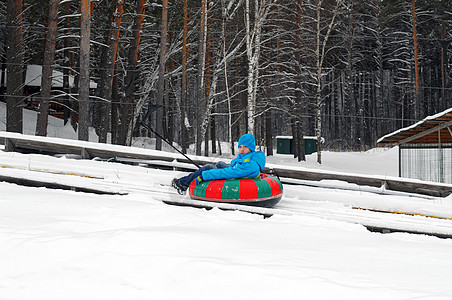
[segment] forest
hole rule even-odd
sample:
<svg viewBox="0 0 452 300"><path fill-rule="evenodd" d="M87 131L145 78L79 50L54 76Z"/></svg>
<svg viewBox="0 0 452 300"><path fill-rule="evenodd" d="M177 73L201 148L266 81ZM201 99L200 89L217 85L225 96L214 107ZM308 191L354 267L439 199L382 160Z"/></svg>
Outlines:
<svg viewBox="0 0 452 300"><path fill-rule="evenodd" d="M269 155L274 154L276 136L293 135L295 158L305 160L303 137L312 136L318 139L317 161L321 164L321 150L362 151L374 147L378 138L452 106L451 80L452 0L161 0L7 0L0 3L0 51L1 69L0 100L7 103L7 131L22 132L22 110L26 108L38 111L36 135L46 136L48 116L56 110L62 110L62 118L76 129L80 140L88 140L88 127L94 127L100 141L129 146L134 136L156 137L156 150L161 150L163 139L175 144L184 152L193 144L197 156L220 152L219 142L229 142L234 154L234 142L245 132L253 132L260 147ZM29 89L26 80L26 69L32 65L42 66L41 84L38 89ZM55 70L61 74L61 87L54 87Z"/></svg>

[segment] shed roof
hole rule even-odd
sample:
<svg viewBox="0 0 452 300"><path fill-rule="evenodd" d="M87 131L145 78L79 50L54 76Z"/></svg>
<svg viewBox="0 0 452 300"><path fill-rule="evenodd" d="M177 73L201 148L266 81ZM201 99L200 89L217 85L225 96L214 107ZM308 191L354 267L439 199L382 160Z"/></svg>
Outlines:
<svg viewBox="0 0 452 300"><path fill-rule="evenodd" d="M452 107L435 115L427 117L423 120L416 123L408 127L403 128L382 137L377 142L377 146L393 146L403 144L452 144Z"/></svg>

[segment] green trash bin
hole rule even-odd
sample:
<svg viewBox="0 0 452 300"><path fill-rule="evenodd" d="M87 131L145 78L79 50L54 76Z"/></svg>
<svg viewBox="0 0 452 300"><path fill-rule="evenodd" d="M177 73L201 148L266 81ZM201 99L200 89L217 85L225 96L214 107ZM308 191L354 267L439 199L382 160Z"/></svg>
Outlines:
<svg viewBox="0 0 452 300"><path fill-rule="evenodd" d="M317 138L315 137L304 137L304 143L305 155L308 155L317 152Z"/></svg>
<svg viewBox="0 0 452 300"><path fill-rule="evenodd" d="M293 154L293 140L292 136L278 136L276 137L277 145L277 154Z"/></svg>
<svg viewBox="0 0 452 300"><path fill-rule="evenodd" d="M292 136L278 136L276 137L277 145L277 154L294 154L294 148L293 150L294 145ZM309 155L317 152L317 138L315 137L305 136L304 139L304 143L305 155Z"/></svg>

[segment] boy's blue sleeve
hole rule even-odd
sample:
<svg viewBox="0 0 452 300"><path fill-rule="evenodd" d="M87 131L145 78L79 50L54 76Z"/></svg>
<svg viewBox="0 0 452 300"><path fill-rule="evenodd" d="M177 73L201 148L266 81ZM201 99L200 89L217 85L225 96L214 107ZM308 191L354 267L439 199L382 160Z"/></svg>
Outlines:
<svg viewBox="0 0 452 300"><path fill-rule="evenodd" d="M233 178L250 177L257 177L260 172L260 168L258 164L254 161L250 161L246 162L237 162L234 167L231 165L230 167L221 169L214 169L203 171L202 174L204 180L227 179Z"/></svg>

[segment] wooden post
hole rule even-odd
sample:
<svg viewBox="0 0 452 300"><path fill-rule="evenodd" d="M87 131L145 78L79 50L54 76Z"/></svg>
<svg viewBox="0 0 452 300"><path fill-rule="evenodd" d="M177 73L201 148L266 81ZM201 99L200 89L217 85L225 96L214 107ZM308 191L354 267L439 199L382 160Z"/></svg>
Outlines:
<svg viewBox="0 0 452 300"><path fill-rule="evenodd" d="M13 142L9 138L5 138L4 144L5 146L5 151L8 152L14 152L15 148L15 146Z"/></svg>
<svg viewBox="0 0 452 300"><path fill-rule="evenodd" d="M442 147L441 142L441 129L438 129L438 148L439 154L438 152L439 160L439 164L438 168L439 172L439 182L444 183L444 163Z"/></svg>
<svg viewBox="0 0 452 300"><path fill-rule="evenodd" d="M81 155L82 159L91 159L91 155L89 153L86 149L87 148L82 148L81 151Z"/></svg>

